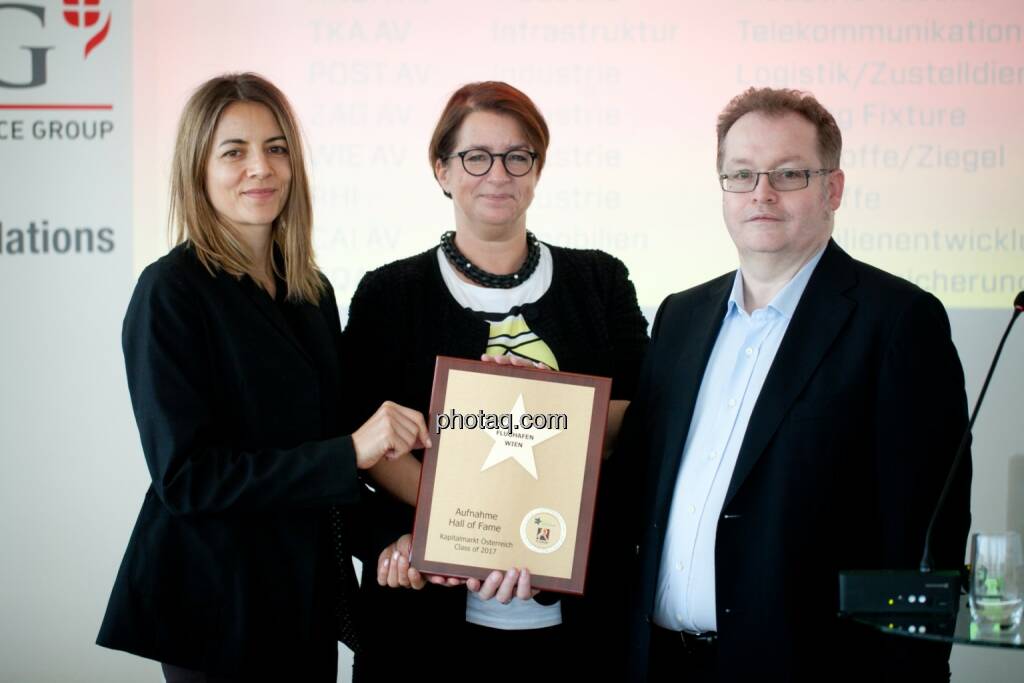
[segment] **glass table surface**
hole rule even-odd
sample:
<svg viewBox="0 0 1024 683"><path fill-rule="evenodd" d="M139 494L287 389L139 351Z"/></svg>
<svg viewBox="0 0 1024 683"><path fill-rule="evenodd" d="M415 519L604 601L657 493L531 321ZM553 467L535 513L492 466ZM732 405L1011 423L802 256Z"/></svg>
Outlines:
<svg viewBox="0 0 1024 683"><path fill-rule="evenodd" d="M848 616L852 621L869 626L877 630L897 636L981 646L1024 649L1023 624L1012 630L1002 629L991 630L982 627L973 620L966 597L962 597L959 611L954 615L895 615L889 614L867 615L861 614Z"/></svg>

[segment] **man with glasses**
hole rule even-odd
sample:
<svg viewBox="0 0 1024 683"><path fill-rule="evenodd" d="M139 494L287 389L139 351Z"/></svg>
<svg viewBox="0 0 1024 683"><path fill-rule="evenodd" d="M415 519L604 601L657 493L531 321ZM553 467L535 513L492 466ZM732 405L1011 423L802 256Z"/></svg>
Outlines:
<svg viewBox="0 0 1024 683"><path fill-rule="evenodd" d="M841 203L845 178L840 164L841 134L833 117L808 93L764 88L748 90L731 101L718 120L718 167L725 223L739 256L739 270L667 298L656 315L650 349L613 464L631 470L602 480L624 483L632 511L618 537L632 560L629 641L631 679L702 681L881 680L912 669L914 680L948 680L948 648L881 635L837 618L838 572L843 569L915 568L921 555L925 531L967 420L963 374L943 307L936 298L908 282L850 258L831 238L834 216ZM962 468L934 538L936 566L959 567L969 526L970 463Z"/></svg>

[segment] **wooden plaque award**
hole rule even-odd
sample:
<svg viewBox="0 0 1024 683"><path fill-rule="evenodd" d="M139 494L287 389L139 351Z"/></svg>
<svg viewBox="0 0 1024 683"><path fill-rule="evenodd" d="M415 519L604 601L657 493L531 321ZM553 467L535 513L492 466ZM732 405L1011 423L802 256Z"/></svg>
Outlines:
<svg viewBox="0 0 1024 683"><path fill-rule="evenodd" d="M493 569L529 568L534 588L576 594L583 592L611 385L607 378L443 357L437 357L428 425L433 445L424 455L415 523L412 563L420 571L451 576L485 578Z"/></svg>

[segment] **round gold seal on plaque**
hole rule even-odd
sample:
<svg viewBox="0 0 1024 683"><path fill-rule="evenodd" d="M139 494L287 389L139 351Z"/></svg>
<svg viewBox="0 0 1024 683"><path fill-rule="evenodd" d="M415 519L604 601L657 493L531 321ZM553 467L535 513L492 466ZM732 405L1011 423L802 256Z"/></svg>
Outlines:
<svg viewBox="0 0 1024 683"><path fill-rule="evenodd" d="M525 515L520 528L521 539L528 549L534 552L542 554L552 553L563 545L566 535L566 524L561 514L554 510L546 508L536 508Z"/></svg>

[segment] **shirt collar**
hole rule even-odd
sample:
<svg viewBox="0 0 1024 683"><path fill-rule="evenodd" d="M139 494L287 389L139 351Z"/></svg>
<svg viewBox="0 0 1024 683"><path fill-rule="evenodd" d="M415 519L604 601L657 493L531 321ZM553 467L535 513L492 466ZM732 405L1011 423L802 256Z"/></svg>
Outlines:
<svg viewBox="0 0 1024 683"><path fill-rule="evenodd" d="M827 243L814 254L794 276L775 296L766 308L772 309L787 319L791 319L802 295L815 268L827 247ZM732 289L727 304L726 317L739 313L745 312L742 277L742 271L738 268L735 274Z"/></svg>

